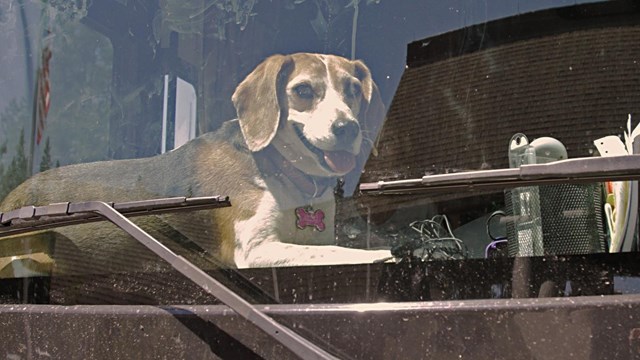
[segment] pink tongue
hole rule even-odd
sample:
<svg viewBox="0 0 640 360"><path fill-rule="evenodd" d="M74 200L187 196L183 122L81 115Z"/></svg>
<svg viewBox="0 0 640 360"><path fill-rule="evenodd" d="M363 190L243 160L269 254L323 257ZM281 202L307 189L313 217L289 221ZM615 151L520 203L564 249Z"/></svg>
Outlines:
<svg viewBox="0 0 640 360"><path fill-rule="evenodd" d="M324 151L324 160L332 170L338 173L346 173L352 170L355 166L355 156L349 152L345 151Z"/></svg>

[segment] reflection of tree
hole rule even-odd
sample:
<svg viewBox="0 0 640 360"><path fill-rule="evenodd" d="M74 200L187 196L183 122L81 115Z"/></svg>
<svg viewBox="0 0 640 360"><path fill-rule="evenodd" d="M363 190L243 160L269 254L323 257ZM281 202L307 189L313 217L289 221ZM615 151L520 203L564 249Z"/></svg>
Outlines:
<svg viewBox="0 0 640 360"><path fill-rule="evenodd" d="M105 160L107 153L108 125L111 102L112 61L113 55L111 45L107 38L90 30L78 22L70 22L58 27L50 45L54 55L51 61L51 106L45 128L45 135L50 137L50 153L64 164L101 160ZM44 150L42 147L39 154Z"/></svg>
<svg viewBox="0 0 640 360"><path fill-rule="evenodd" d="M17 12L13 10L14 6L11 1L0 1L0 30L4 31L8 31L14 29L15 29L15 25L17 21Z"/></svg>
<svg viewBox="0 0 640 360"><path fill-rule="evenodd" d="M213 24L211 35L220 40L227 40L227 24L236 24L242 31L246 28L251 17L258 15L254 10L259 0L206 0L202 2L192 2L177 0L160 0L160 9L154 20L154 35L157 41L166 38L171 31L181 34L203 34L203 24ZM310 25L326 46L330 39L331 30L336 20L348 14L352 14L353 24L352 38L355 38L355 27L357 23L359 5L363 4L378 4L382 0L309 0L314 2L318 10L315 18L311 21ZM292 10L308 0L283 0L284 8ZM352 41L352 53L354 52L355 46Z"/></svg>
<svg viewBox="0 0 640 360"><path fill-rule="evenodd" d="M8 105L0 113L0 143L4 147L4 151L0 151L0 164L7 165L11 158L13 158L16 154L15 150L18 144L20 130L30 125L31 117L31 110L27 104L26 100L23 98L19 100L13 98Z"/></svg>
<svg viewBox="0 0 640 360"><path fill-rule="evenodd" d="M28 160L25 151L25 141L24 132L22 129L15 148L15 154L6 169L2 161L3 157L7 155L7 142L5 141L0 147L0 200L2 200L8 193L27 179L30 174L28 170ZM47 138L44 153L40 165L40 171L44 171L49 169L52 167L49 143L49 138ZM58 162L55 166L59 166Z"/></svg>
<svg viewBox="0 0 640 360"><path fill-rule="evenodd" d="M46 139L45 146L39 168L40 172L46 171L47 170L51 168L51 160L52 162L50 151L50 139L48 136Z"/></svg>
<svg viewBox="0 0 640 360"><path fill-rule="evenodd" d="M23 126L30 120L29 110L24 99L19 102L14 100L8 105L0 115L0 200L4 198L10 191L24 181L30 174L28 170L28 162L25 141L25 134ZM46 170L52 166L49 137L47 137L44 152L40 164L40 171Z"/></svg>
<svg viewBox="0 0 640 360"><path fill-rule="evenodd" d="M77 0L73 1L63 0L47 0L49 15L52 19L61 24L70 21L77 21L83 18L87 15L88 7L88 0Z"/></svg>
<svg viewBox="0 0 640 360"><path fill-rule="evenodd" d="M79 20L82 16L82 8L63 9L58 7L48 10L48 22L52 36L48 41L54 55L51 64L51 108L45 123L44 134L47 139L33 155L37 169L43 171L60 162L65 164L106 159L107 147L109 112L111 105L111 64L113 56L110 43L105 37L87 29ZM30 130L32 118L32 103L24 99L14 99L0 112L0 185L0 199L26 178L27 159L29 155L23 145L30 139L23 130ZM59 2L60 7L67 2Z"/></svg>
<svg viewBox="0 0 640 360"><path fill-rule="evenodd" d="M9 192L25 180L28 178L28 162L25 154L24 131L21 130L16 149L15 155L9 164L9 165L5 171L4 167L0 161L0 165L0 199L4 198ZM6 140L1 147L0 145L0 160L7 152Z"/></svg>
<svg viewBox="0 0 640 360"><path fill-rule="evenodd" d="M214 24L214 31L210 35L222 40L226 40L226 25L232 23L239 26L241 30L246 27L250 17L254 15L253 9L259 0L211 0L202 2L194 1L196 2L169 0L160 0L160 9L154 20L154 35L158 41L166 37L170 31L174 31L180 34L198 34L202 35L203 23Z"/></svg>
<svg viewBox="0 0 640 360"><path fill-rule="evenodd" d="M345 1L337 0L313 0L318 10L315 18L311 21L311 25L319 39L323 42L325 49L330 49L340 45L330 43L336 39L340 42L345 41L340 37L332 36L332 30L336 27L336 23L345 17L350 16L352 20L351 33L351 58L355 58L356 40L358 17L360 4L365 2L362 0L346 0L349 2L345 5ZM367 5L374 3L377 4L381 0L366 0ZM298 4L302 3L306 0L293 0Z"/></svg>

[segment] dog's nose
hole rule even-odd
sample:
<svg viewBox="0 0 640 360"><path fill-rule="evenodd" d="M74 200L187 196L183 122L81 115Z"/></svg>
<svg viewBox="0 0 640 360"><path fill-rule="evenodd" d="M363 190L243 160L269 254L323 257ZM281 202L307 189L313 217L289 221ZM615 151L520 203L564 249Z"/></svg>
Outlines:
<svg viewBox="0 0 640 360"><path fill-rule="evenodd" d="M358 135L360 130L359 126L357 122L352 120L338 120L332 124L332 132L340 141L344 143L348 143L356 139Z"/></svg>

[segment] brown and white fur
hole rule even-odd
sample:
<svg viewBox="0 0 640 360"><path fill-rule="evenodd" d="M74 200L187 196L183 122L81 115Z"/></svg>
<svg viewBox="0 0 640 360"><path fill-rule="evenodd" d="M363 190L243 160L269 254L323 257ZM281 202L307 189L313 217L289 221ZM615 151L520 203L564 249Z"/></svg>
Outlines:
<svg viewBox="0 0 640 360"><path fill-rule="evenodd" d="M63 201L101 200L106 201L129 201L156 197L226 195L230 197L232 207L188 215L171 215L136 221L154 235L162 237L158 228L169 229L192 240L230 265L249 267L366 263L391 257L388 250L353 249L335 246L335 209L334 188L338 178L345 178L351 189L372 149L373 140L383 121L384 109L369 69L360 61L353 61L337 56L301 53L286 56L274 55L262 62L237 88L232 98L239 119L225 123L217 132L205 134L171 152L151 158L72 165L38 174L14 190L0 205L0 210L6 211L26 205L39 205ZM81 253L85 262L94 263L100 258L121 257L131 253L111 227L93 224L55 230L66 239L55 244L73 243L71 251ZM325 212L323 232L313 225L300 228L296 214L298 208Z"/></svg>

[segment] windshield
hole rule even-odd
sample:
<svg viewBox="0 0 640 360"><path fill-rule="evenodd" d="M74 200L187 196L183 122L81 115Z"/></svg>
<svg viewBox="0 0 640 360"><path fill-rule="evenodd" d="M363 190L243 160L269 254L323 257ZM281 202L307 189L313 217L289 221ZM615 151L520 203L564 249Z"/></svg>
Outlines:
<svg viewBox="0 0 640 360"><path fill-rule="evenodd" d="M636 263L638 211L637 154L640 54L637 5L629 1L506 1L276 0L170 0L48 1L0 0L0 212L0 283L0 301L63 304L212 304L218 301L118 227L105 221L29 230L29 220L50 221L51 217L11 212L27 206L94 201L120 204L166 198L229 197L229 207L173 212L138 213L130 219L144 231L252 303L346 303L627 294L640 292ZM474 182L497 170L521 171L529 182L479 186ZM441 181L442 174L467 174L456 185L429 192L416 189ZM383 191L384 185L416 180L412 191ZM536 182L547 164L554 164L554 182ZM566 161L604 158L611 161L581 165ZM19 224L28 232L6 232ZM68 208L52 217L72 216Z"/></svg>

